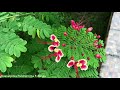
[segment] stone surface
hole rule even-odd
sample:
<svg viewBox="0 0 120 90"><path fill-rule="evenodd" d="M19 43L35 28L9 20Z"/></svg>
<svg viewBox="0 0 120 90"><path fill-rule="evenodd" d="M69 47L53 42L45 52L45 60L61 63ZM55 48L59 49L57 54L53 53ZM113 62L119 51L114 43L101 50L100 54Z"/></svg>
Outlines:
<svg viewBox="0 0 120 90"><path fill-rule="evenodd" d="M100 77L103 78L120 78L120 12L114 12L111 24L109 33L107 41L106 49L107 59L105 63L103 63L100 71Z"/></svg>
<svg viewBox="0 0 120 90"><path fill-rule="evenodd" d="M120 30L120 12L114 12L112 20L112 23L110 29L115 29Z"/></svg>

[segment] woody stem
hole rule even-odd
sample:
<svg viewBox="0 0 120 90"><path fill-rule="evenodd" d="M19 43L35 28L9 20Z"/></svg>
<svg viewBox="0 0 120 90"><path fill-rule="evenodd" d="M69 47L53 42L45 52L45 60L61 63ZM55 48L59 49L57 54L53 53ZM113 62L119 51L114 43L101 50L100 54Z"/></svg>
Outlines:
<svg viewBox="0 0 120 90"><path fill-rule="evenodd" d="M80 78L78 71L78 68L76 64L75 63L74 67L76 74L76 78Z"/></svg>

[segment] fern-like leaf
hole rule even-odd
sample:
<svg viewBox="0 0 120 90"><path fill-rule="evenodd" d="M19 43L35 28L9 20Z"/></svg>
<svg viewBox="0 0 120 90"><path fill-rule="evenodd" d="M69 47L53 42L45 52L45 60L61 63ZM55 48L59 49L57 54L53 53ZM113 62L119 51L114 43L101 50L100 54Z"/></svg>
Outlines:
<svg viewBox="0 0 120 90"><path fill-rule="evenodd" d="M13 62L14 59L12 57L11 58L9 54L5 53L5 52L0 50L0 68L1 72L5 72L7 69L7 67L12 67L12 63L10 62Z"/></svg>

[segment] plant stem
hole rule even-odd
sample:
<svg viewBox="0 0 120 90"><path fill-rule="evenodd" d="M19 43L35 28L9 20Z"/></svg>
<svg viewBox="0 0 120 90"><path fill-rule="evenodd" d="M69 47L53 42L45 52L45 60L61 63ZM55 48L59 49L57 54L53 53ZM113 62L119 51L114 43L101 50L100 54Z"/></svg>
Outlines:
<svg viewBox="0 0 120 90"><path fill-rule="evenodd" d="M49 42L41 41L37 39L37 42L41 44L52 44L52 42Z"/></svg>
<svg viewBox="0 0 120 90"><path fill-rule="evenodd" d="M80 78L78 71L78 68L76 64L75 63L74 67L76 74L76 78Z"/></svg>
<svg viewBox="0 0 120 90"><path fill-rule="evenodd" d="M50 54L47 56L40 57L44 60L45 60L52 57L53 55L54 57L54 54Z"/></svg>

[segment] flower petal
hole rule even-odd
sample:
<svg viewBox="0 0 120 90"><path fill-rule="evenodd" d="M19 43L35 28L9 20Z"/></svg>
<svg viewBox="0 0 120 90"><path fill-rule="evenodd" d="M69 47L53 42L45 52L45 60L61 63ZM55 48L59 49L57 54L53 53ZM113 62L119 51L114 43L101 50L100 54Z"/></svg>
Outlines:
<svg viewBox="0 0 120 90"><path fill-rule="evenodd" d="M75 63L75 61L74 60L70 60L67 65L68 68L72 67Z"/></svg>
<svg viewBox="0 0 120 90"><path fill-rule="evenodd" d="M80 70L87 70L88 68L88 66L87 65L83 65L79 67L82 69Z"/></svg>
<svg viewBox="0 0 120 90"><path fill-rule="evenodd" d="M60 55L59 57L58 55L55 59L56 62L59 62L61 59Z"/></svg>
<svg viewBox="0 0 120 90"><path fill-rule="evenodd" d="M80 59L78 62L78 63L83 65L87 64L87 60L83 59Z"/></svg>
<svg viewBox="0 0 120 90"><path fill-rule="evenodd" d="M56 48L57 47L60 45L59 42L52 42L52 46L53 44Z"/></svg>
<svg viewBox="0 0 120 90"><path fill-rule="evenodd" d="M61 49L59 49L58 54L61 58L62 57L65 55L63 54Z"/></svg>
<svg viewBox="0 0 120 90"><path fill-rule="evenodd" d="M60 44L60 42L56 37L54 40L55 42L59 42Z"/></svg>
<svg viewBox="0 0 120 90"><path fill-rule="evenodd" d="M55 40L56 37L53 33L50 37L50 38L52 41Z"/></svg>
<svg viewBox="0 0 120 90"><path fill-rule="evenodd" d="M48 48L49 51L52 52L54 51L55 47L54 45L50 45Z"/></svg>
<svg viewBox="0 0 120 90"><path fill-rule="evenodd" d="M74 25L75 23L75 21L73 20L71 20L71 25Z"/></svg>

